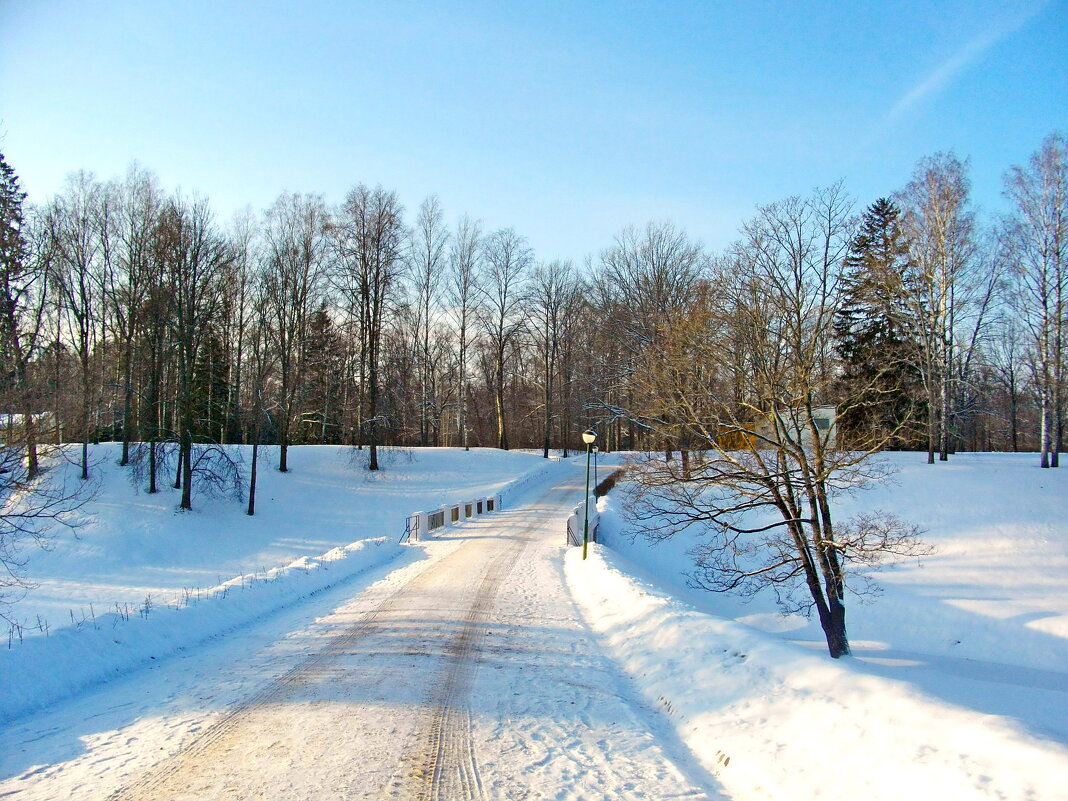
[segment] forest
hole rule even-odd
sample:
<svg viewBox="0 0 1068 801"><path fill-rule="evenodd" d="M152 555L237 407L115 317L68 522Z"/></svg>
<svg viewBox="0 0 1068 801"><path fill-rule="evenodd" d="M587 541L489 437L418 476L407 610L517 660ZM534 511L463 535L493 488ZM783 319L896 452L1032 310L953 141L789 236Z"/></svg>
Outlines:
<svg viewBox="0 0 1068 801"><path fill-rule="evenodd" d="M219 220L207 198L168 192L151 172L135 163L124 176L103 181L84 171L71 174L60 194L30 205L15 166L0 153L0 408L5 464L32 480L47 443L80 443L85 477L90 442L122 441L122 462L137 465L150 492L162 480L184 486L186 508L195 477L224 484L236 479L218 466L231 442L278 446L276 467L285 472L289 445L327 443L361 446L369 469L379 469L378 445L580 449L579 431L596 428L602 449L689 452L703 439L739 432L754 415L805 404L837 407L839 446L868 448L874 431L882 448L926 450L932 463L958 450L1036 450L1043 466L1058 466L1064 427L1068 166L1065 135L1050 134L1025 164L1009 167L1003 178L1009 213L984 219L971 202L968 160L946 152L920 159L908 183L862 205L839 183L757 208L730 246L713 253L668 220L627 227L583 264L541 257L515 227L489 231L471 215L449 219L436 195L407 211L395 191L358 184L335 206L315 194L282 193L269 208ZM767 377L770 357L807 366Z"/></svg>

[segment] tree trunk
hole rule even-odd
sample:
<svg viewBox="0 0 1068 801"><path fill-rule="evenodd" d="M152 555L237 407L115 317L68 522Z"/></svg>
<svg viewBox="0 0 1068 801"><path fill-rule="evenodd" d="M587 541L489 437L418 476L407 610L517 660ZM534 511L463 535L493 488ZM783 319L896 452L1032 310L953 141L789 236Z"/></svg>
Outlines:
<svg viewBox="0 0 1068 801"><path fill-rule="evenodd" d="M31 479L37 476L40 471L38 458L36 429L32 409L29 403L26 403L23 411L27 472L27 478Z"/></svg>
<svg viewBox="0 0 1068 801"><path fill-rule="evenodd" d="M182 479L184 474L183 469L183 464L185 456L184 443L179 441L178 454L178 460L173 487L175 489L181 489L183 483ZM183 494L183 504L184 502L184 492Z"/></svg>
<svg viewBox="0 0 1068 801"><path fill-rule="evenodd" d="M129 449L131 438L130 433L133 402L132 373L132 341L127 341L124 346L123 361L124 392L123 411L123 433L120 466L126 466L129 462Z"/></svg>
<svg viewBox="0 0 1068 801"><path fill-rule="evenodd" d="M545 386L544 399L545 416L544 417L543 458L548 459L551 445L552 413L552 384L551 379L547 378ZM548 373L552 370L551 366L547 362L546 367Z"/></svg>
<svg viewBox="0 0 1068 801"><path fill-rule="evenodd" d="M91 413L89 393L90 389L88 381L90 367L87 360L82 359L83 378L82 385L82 404L81 413L82 435L81 476L82 481L89 479L88 464L88 448L89 442Z"/></svg>
<svg viewBox="0 0 1068 801"><path fill-rule="evenodd" d="M279 462L278 471L284 473L288 471L288 449L290 434L290 424L292 417L292 398L290 385L291 381L288 363L283 363L281 370L281 389L282 407L279 411L280 424L279 429Z"/></svg>
<svg viewBox="0 0 1068 801"><path fill-rule="evenodd" d="M158 492L157 481L157 454L158 442L154 434L149 443L149 483L148 494L154 494Z"/></svg>
<svg viewBox="0 0 1068 801"><path fill-rule="evenodd" d="M182 489L182 499L180 504L180 508L191 511L192 471L191 455L192 441L191 434L187 433L182 438L181 451L182 455L181 462L183 484Z"/></svg>
<svg viewBox="0 0 1068 801"><path fill-rule="evenodd" d="M498 435L498 447L503 450L509 450L505 412L504 351L500 349L497 356L496 373L497 382L495 400Z"/></svg>
<svg viewBox="0 0 1068 801"><path fill-rule="evenodd" d="M375 348L369 364L367 396L368 400L368 414L369 434L368 438L369 454L368 468L371 472L379 470L378 454L377 427L377 351Z"/></svg>
<svg viewBox="0 0 1068 801"><path fill-rule="evenodd" d="M1049 408L1048 392L1044 386L1040 391L1040 467L1045 469L1051 466L1050 460L1051 442L1051 430Z"/></svg>
<svg viewBox="0 0 1068 801"><path fill-rule="evenodd" d="M830 657L837 658L851 654L847 636L844 604L833 596L829 601L829 606L825 619L821 616L821 623L825 636Z"/></svg>
<svg viewBox="0 0 1068 801"><path fill-rule="evenodd" d="M260 437L257 430L253 444L252 453L252 461L250 469L250 485L247 512L247 516L254 516L255 510L255 499L256 493L257 471L259 441Z"/></svg>
<svg viewBox="0 0 1068 801"><path fill-rule="evenodd" d="M928 391L928 436L927 459L927 464L934 464L938 429L938 421L934 393Z"/></svg>

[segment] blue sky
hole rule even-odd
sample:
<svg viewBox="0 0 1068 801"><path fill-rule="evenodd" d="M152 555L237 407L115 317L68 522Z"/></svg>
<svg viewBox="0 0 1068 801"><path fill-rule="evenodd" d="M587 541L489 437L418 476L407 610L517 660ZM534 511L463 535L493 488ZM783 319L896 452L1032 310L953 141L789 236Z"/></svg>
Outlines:
<svg viewBox="0 0 1068 801"><path fill-rule="evenodd" d="M1029 156L1049 132L1068 129L1068 2L742 2L439 3L116 1L0 0L0 146L35 202L59 190L67 172L85 168L104 178L119 176L134 159L157 173L166 187L207 194L223 220L245 204L263 209L283 190L319 192L335 203L358 181L393 188L412 212L426 194L437 193L450 220L466 211L491 229L511 225L529 238L539 258L582 258L603 249L624 224L669 218L715 249L727 244L756 206L842 179L862 206L902 186L920 157L948 149L971 158L975 200L987 211L999 211L1002 173Z"/></svg>

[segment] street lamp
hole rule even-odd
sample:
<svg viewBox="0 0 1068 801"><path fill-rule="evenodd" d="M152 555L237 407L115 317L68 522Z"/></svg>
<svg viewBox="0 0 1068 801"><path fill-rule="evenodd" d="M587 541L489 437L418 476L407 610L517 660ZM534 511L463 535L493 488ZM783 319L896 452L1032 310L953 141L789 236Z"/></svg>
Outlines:
<svg viewBox="0 0 1068 801"><path fill-rule="evenodd" d="M598 434L592 429L588 429L582 433L582 439L586 446L586 453L587 457L586 474L585 514L583 540L583 548L582 557L584 561L587 557L589 520L588 500L590 489L590 458L593 444L596 440Z"/></svg>

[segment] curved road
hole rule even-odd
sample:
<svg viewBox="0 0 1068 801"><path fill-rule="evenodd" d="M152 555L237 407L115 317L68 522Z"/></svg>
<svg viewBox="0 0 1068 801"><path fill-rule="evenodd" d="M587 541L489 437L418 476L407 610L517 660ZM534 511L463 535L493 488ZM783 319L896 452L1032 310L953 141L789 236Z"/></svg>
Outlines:
<svg viewBox="0 0 1068 801"><path fill-rule="evenodd" d="M644 705L586 628L564 582L561 559L564 521L583 490L578 473L529 505L468 522L429 546L430 558L399 568L365 591L339 604L314 624L305 621L282 637L262 633L236 634L203 664L165 664L153 678L120 682L56 711L21 723L24 767L17 775L3 771L0 798L143 799L441 799L694 799L720 797L713 779L702 771L656 712ZM275 676L248 695L249 679ZM81 745L69 752L77 732Z"/></svg>

